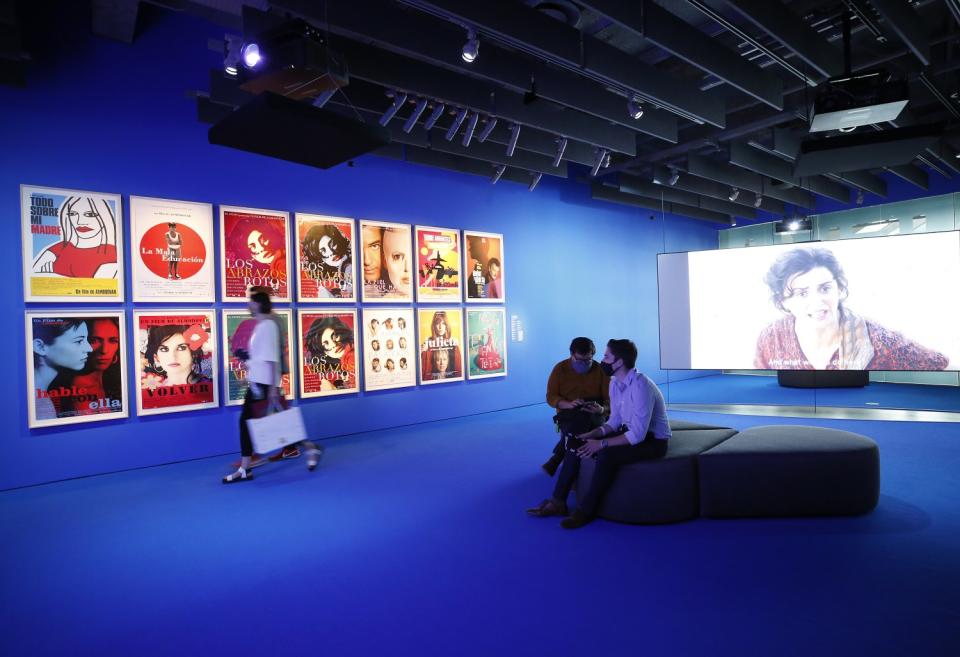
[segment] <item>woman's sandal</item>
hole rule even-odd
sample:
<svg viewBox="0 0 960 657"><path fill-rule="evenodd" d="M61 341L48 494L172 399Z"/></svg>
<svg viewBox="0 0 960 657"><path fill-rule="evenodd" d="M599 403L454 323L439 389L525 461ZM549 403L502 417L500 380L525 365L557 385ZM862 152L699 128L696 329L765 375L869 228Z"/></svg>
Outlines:
<svg viewBox="0 0 960 657"><path fill-rule="evenodd" d="M238 468L236 471L222 478L222 483L228 484L252 480L254 477L252 470L248 469Z"/></svg>
<svg viewBox="0 0 960 657"><path fill-rule="evenodd" d="M311 448L306 450L307 460L307 467L309 471L314 471L317 465L318 465L319 461L323 454L322 450L318 448Z"/></svg>

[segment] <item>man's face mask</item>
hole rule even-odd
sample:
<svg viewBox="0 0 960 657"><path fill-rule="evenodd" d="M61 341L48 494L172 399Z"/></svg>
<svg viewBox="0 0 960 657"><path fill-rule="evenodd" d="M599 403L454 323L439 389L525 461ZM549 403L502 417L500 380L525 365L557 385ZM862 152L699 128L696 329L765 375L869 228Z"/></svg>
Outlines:
<svg viewBox="0 0 960 657"><path fill-rule="evenodd" d="M614 361L614 363L608 363L602 360L599 365L604 374L609 377L613 376L619 367L615 367L614 364L618 361Z"/></svg>

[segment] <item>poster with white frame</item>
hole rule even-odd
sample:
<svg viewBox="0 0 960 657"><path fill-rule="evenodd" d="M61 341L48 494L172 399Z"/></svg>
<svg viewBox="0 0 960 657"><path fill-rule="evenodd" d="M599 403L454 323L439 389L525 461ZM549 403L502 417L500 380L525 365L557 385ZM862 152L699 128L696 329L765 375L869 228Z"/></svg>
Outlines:
<svg viewBox="0 0 960 657"><path fill-rule="evenodd" d="M131 262L132 294L134 302L215 302L215 277L213 231L213 209L212 204L132 196L130 200L131 234Z"/></svg>
<svg viewBox="0 0 960 657"><path fill-rule="evenodd" d="M225 302L246 302L250 287L266 287L271 289L272 301L283 303L291 301L290 282L291 266L288 246L290 224L288 212L246 208L222 205L219 210L220 266L221 300Z"/></svg>
<svg viewBox="0 0 960 657"><path fill-rule="evenodd" d="M418 311L418 357L421 385L427 385L447 383L464 380L463 338L464 334L462 309L458 307L420 307Z"/></svg>
<svg viewBox="0 0 960 657"><path fill-rule="evenodd" d="M54 302L85 303L122 302L124 298L123 237L122 199L120 195L46 187L21 185L22 266L23 270L24 300L28 302Z"/></svg>
<svg viewBox="0 0 960 657"><path fill-rule="evenodd" d="M417 298L418 303L458 303L461 298L462 272L459 230L417 225L414 230Z"/></svg>
<svg viewBox="0 0 960 657"><path fill-rule="evenodd" d="M231 342L236 331L243 322L255 321L248 312L237 309L222 309L222 330L223 391L224 405L242 405L248 388L246 362L235 356ZM286 399L293 400L295 396L296 361L293 345L293 335L295 331L293 324L293 311L289 309L274 309L273 313L279 320L289 371L281 376L281 385Z"/></svg>
<svg viewBox="0 0 960 657"><path fill-rule="evenodd" d="M138 415L152 415L215 408L219 406L218 353L216 334L216 314L214 310L200 309L166 309L161 311L135 311L133 315L136 337L137 409Z"/></svg>
<svg viewBox="0 0 960 657"><path fill-rule="evenodd" d="M505 325L505 308L466 308L466 341L467 375L469 379L480 379L507 376L507 343Z"/></svg>
<svg viewBox="0 0 960 657"><path fill-rule="evenodd" d="M295 231L297 274L297 298L299 302L316 303L357 303L355 268L355 254L356 240L355 223L353 219L300 213L295 213Z"/></svg>
<svg viewBox="0 0 960 657"><path fill-rule="evenodd" d="M504 240L502 234L464 230L464 286L466 303L505 303L505 277Z"/></svg>
<svg viewBox="0 0 960 657"><path fill-rule="evenodd" d="M362 313L363 337L364 390L381 390L415 386L417 382L417 344L413 308L364 308Z"/></svg>
<svg viewBox="0 0 960 657"><path fill-rule="evenodd" d="M413 303L414 266L411 243L411 225L369 220L360 220L360 273L363 278L363 287L362 300L366 303Z"/></svg>
<svg viewBox="0 0 960 657"><path fill-rule="evenodd" d="M127 361L126 324L123 311L94 309L72 312L52 309L25 313L28 425L30 429L101 421L129 417L129 401L126 375Z"/></svg>
<svg viewBox="0 0 960 657"><path fill-rule="evenodd" d="M355 340L357 324L357 309L335 308L323 309L299 308L297 315L300 397L304 398L334 396L359 392L359 378Z"/></svg>

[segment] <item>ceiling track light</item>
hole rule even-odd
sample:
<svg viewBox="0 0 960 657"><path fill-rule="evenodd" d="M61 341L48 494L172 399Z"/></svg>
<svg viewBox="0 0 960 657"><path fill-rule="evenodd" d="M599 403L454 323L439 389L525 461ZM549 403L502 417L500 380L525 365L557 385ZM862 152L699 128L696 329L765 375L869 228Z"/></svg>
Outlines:
<svg viewBox="0 0 960 657"><path fill-rule="evenodd" d="M557 152L553 161L553 167L555 168L559 166L568 144L568 140L566 137L562 137L557 140L558 147L557 148Z"/></svg>
<svg viewBox="0 0 960 657"><path fill-rule="evenodd" d="M628 98L627 107L628 114L632 119L637 120L641 118L644 113L644 109L642 105L636 97Z"/></svg>
<svg viewBox="0 0 960 657"><path fill-rule="evenodd" d="M728 197L731 202L735 201L738 199L740 192L739 188L735 187L732 187L730 193Z"/></svg>
<svg viewBox="0 0 960 657"><path fill-rule="evenodd" d="M231 77L236 77L239 71L238 68L240 64L241 60L242 40L240 36L227 34L224 41L224 72Z"/></svg>
<svg viewBox="0 0 960 657"><path fill-rule="evenodd" d="M496 184L502 176L506 169L506 165L502 165L497 166L493 177L491 180L491 184Z"/></svg>
<svg viewBox="0 0 960 657"><path fill-rule="evenodd" d="M467 123L467 127L461 144L465 147L469 147L475 131L479 118L479 114L475 112L470 118Z"/></svg>
<svg viewBox="0 0 960 657"><path fill-rule="evenodd" d="M241 58L245 67L249 69L255 69L263 60L258 43L252 42L244 45L241 50Z"/></svg>
<svg viewBox="0 0 960 657"><path fill-rule="evenodd" d="M539 172L530 174L534 177L528 187L528 191L533 191L541 180L543 174Z"/></svg>
<svg viewBox="0 0 960 657"><path fill-rule="evenodd" d="M667 183L671 186L675 186L679 180L680 176L680 171L677 169L671 169L671 175Z"/></svg>
<svg viewBox="0 0 960 657"><path fill-rule="evenodd" d="M510 126L511 133L507 147L506 153L507 157L512 157L516 147L521 127L519 123L515 123Z"/></svg>
<svg viewBox="0 0 960 657"><path fill-rule="evenodd" d="M437 103L428 118L424 124L424 129L428 131L432 130L432 129L442 115L445 109L445 105L442 103Z"/></svg>
<svg viewBox="0 0 960 657"><path fill-rule="evenodd" d="M381 117L378 122L381 126L386 127L387 125L406 101L407 97L406 93L395 92L393 103L391 105L384 113Z"/></svg>
<svg viewBox="0 0 960 657"><path fill-rule="evenodd" d="M410 133L427 107L427 99L421 98L417 102L413 111L404 124L402 129L406 133Z"/></svg>
<svg viewBox="0 0 960 657"><path fill-rule="evenodd" d="M497 124L497 118L493 117L488 117L487 122L483 129L477 137L478 142L482 143L485 142Z"/></svg>
<svg viewBox="0 0 960 657"><path fill-rule="evenodd" d="M605 165L609 166L609 151L605 148L597 148L595 151L595 156L593 165L591 169L591 177L596 177L601 167Z"/></svg>
<svg viewBox="0 0 960 657"><path fill-rule="evenodd" d="M759 209L761 206L763 201L763 197L760 193L756 193L755 198L753 205L754 207Z"/></svg>
<svg viewBox="0 0 960 657"><path fill-rule="evenodd" d="M863 190L858 190L857 192L856 201L856 205L860 206L861 205L863 204L864 200L864 195Z"/></svg>
<svg viewBox="0 0 960 657"><path fill-rule="evenodd" d="M445 138L448 142L452 140L463 123L467 115L468 111L466 108L461 108L458 112L452 124L445 134Z"/></svg>
<svg viewBox="0 0 960 657"><path fill-rule="evenodd" d="M477 33L473 28L467 28L467 40L463 46L461 54L463 61L467 63L472 63L477 57L479 53L479 41Z"/></svg>
<svg viewBox="0 0 960 657"><path fill-rule="evenodd" d="M848 126L846 127L842 127L838 128L838 131L842 133L848 133L853 132L856 128L858 126Z"/></svg>

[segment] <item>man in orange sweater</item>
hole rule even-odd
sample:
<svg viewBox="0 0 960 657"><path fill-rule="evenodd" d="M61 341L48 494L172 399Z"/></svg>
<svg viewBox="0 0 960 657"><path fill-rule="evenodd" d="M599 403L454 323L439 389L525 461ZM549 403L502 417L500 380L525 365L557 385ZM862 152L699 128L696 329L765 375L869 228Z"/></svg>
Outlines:
<svg viewBox="0 0 960 657"><path fill-rule="evenodd" d="M570 356L555 365L548 379L546 397L547 403L558 411L554 418L561 433L561 439L554 448L552 456L541 467L552 477L563 460L566 435L575 435L589 431L603 423L604 415L609 412L609 379L594 360L595 344L587 337L576 337L570 344Z"/></svg>

